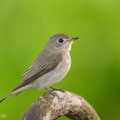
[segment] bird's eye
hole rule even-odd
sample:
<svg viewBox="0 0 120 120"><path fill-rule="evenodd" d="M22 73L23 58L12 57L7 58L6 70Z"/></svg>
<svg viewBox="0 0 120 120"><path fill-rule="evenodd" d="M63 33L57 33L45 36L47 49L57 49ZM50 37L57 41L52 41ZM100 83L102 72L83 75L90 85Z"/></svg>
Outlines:
<svg viewBox="0 0 120 120"><path fill-rule="evenodd" d="M61 38L59 38L58 41L60 43L62 43L64 40Z"/></svg>

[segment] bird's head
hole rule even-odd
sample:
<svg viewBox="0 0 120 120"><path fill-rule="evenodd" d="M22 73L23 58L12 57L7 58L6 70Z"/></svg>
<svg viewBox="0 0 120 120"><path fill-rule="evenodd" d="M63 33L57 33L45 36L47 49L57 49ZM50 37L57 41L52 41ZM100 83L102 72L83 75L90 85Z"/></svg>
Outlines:
<svg viewBox="0 0 120 120"><path fill-rule="evenodd" d="M68 51L68 53L71 49L71 46L73 42L79 38L80 37L73 37L73 38L65 34L59 33L60 34L56 34L49 38L48 42L46 46L47 51L48 50L61 51Z"/></svg>

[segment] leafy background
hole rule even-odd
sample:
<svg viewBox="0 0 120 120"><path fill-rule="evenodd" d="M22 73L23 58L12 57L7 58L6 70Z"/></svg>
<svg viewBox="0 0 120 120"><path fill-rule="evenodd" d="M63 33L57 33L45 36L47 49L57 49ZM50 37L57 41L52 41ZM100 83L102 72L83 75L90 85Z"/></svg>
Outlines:
<svg viewBox="0 0 120 120"><path fill-rule="evenodd" d="M33 0L0 0L0 98L1 98L12 90L16 85L20 83L22 75L31 64L35 58L44 47L46 43L48 38L54 34L59 33L65 33L73 37L80 37L80 39L74 43L72 49L71 53L72 59L72 66L70 71L64 79L64 80L57 84L52 87L61 88L73 92L84 97L95 109L102 120L119 120L120 118L120 62L120 0ZM42 95L42 93L47 92L44 90L36 90L28 90L23 92L16 97L12 96L7 99L2 103L0 103L0 114L7 114L6 120L19 120L26 111L30 106L35 99ZM68 119L64 117L60 120L65 120Z"/></svg>

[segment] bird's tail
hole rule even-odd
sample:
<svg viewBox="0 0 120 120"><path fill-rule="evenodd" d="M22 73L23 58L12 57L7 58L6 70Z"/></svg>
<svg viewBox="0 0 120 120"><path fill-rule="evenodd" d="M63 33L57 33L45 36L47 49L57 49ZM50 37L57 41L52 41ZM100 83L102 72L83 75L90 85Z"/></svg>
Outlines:
<svg viewBox="0 0 120 120"><path fill-rule="evenodd" d="M4 101L5 99L11 95L12 95L10 92L9 94L4 97L4 98L0 100L0 102Z"/></svg>
<svg viewBox="0 0 120 120"><path fill-rule="evenodd" d="M10 96L14 94L18 95L21 91L28 89L32 88L31 87L30 85L25 85L27 86L17 87L14 89L7 95L2 99L0 101L1 103L3 101Z"/></svg>
<svg viewBox="0 0 120 120"><path fill-rule="evenodd" d="M12 91L2 99L0 101L1 103L3 101L10 96L16 93L13 91Z"/></svg>

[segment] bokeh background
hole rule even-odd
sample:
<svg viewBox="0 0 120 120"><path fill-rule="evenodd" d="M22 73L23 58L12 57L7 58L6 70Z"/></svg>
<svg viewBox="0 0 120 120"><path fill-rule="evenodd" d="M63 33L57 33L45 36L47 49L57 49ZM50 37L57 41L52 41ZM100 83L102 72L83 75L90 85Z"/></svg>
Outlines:
<svg viewBox="0 0 120 120"><path fill-rule="evenodd" d="M84 97L95 109L102 120L120 120L120 53L120 0L33 0L0 0L0 99L8 93L21 82L21 78L23 74L26 70L31 64L35 58L44 47L49 37L57 33L65 33L73 37L80 37L80 39L74 43L72 49L71 53L72 61L72 65L71 69L67 75L65 79L52 87L61 88L75 93ZM42 95L47 90L38 90L34 89L32 90L28 90L23 92L16 97L12 96L7 99L2 103L0 103L0 114L6 114L7 116L4 120L19 120L22 116L27 110L35 99ZM65 120L68 119L64 117L59 120Z"/></svg>

